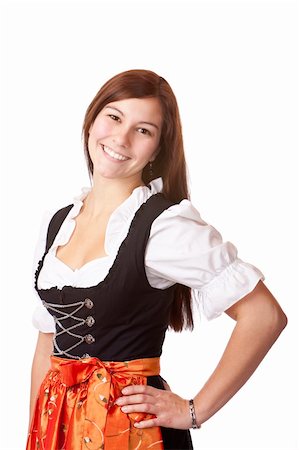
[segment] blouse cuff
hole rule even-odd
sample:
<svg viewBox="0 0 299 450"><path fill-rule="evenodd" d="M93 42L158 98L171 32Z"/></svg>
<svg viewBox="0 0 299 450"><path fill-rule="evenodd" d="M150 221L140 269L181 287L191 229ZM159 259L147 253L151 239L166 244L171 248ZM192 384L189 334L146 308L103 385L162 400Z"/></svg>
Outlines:
<svg viewBox="0 0 299 450"><path fill-rule="evenodd" d="M228 265L224 270L209 283L200 289L195 291L195 296L198 300L204 314L209 321L219 316L232 305L252 291L260 280L264 280L265 278L262 272L256 267L249 263L243 261L239 258L236 258L233 262Z"/></svg>
<svg viewBox="0 0 299 450"><path fill-rule="evenodd" d="M46 333L55 333L55 324L54 319L44 306L41 304L35 308L32 318L32 322L35 328L36 328L40 331Z"/></svg>

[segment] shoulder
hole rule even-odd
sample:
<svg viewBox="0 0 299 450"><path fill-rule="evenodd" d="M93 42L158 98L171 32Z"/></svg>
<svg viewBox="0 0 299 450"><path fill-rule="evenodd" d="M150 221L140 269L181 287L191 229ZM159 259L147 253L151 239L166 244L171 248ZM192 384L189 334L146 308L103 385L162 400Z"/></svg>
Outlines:
<svg viewBox="0 0 299 450"><path fill-rule="evenodd" d="M152 227L161 228L177 228L175 227L184 228L196 228L197 230L202 227L211 228L211 225L202 218L199 210L195 207L191 201L187 199L183 199L178 203L167 205L163 211L155 220Z"/></svg>
<svg viewBox="0 0 299 450"><path fill-rule="evenodd" d="M82 187L79 195L73 197L66 205L62 206L57 206L56 208L52 208L45 211L42 222L48 225L58 222L62 221L69 215L75 217L79 212L83 204L83 201L90 191L90 187Z"/></svg>
<svg viewBox="0 0 299 450"><path fill-rule="evenodd" d="M56 223L60 223L64 220L71 210L73 208L74 204L73 203L56 210L52 215L49 222L49 225L55 225Z"/></svg>
<svg viewBox="0 0 299 450"><path fill-rule="evenodd" d="M202 218L198 209L193 205L191 201L187 199L183 199L179 203L172 205L163 211L153 222L151 228L148 247L152 248L164 248L171 252L175 251L177 255L183 253L201 253L209 251L213 247L222 247L222 236L219 230Z"/></svg>
<svg viewBox="0 0 299 450"><path fill-rule="evenodd" d="M71 204L66 206L58 208L53 208L45 210L44 211L42 215L40 226L41 230L47 230L50 224L54 223L62 217L66 217L69 212L72 208L74 204Z"/></svg>

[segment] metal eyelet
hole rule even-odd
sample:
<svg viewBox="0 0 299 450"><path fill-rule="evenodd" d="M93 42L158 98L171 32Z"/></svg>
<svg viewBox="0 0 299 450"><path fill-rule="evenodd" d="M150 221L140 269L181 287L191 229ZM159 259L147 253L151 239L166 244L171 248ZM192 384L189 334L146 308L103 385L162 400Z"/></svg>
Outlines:
<svg viewBox="0 0 299 450"><path fill-rule="evenodd" d="M95 322L95 320L92 316L88 316L85 321L86 325L89 327L93 326Z"/></svg>
<svg viewBox="0 0 299 450"><path fill-rule="evenodd" d="M87 298L86 298L84 302L85 306L89 309L92 309L94 305L93 301L91 299Z"/></svg>
<svg viewBox="0 0 299 450"><path fill-rule="evenodd" d="M90 334L87 334L84 338L84 339L87 344L91 344L95 342L95 338Z"/></svg>

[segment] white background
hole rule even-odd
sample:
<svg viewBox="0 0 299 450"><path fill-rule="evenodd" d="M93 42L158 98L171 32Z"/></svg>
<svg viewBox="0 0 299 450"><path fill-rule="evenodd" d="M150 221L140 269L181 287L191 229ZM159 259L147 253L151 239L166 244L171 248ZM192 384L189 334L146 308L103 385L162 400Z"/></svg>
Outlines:
<svg viewBox="0 0 299 450"><path fill-rule="evenodd" d="M237 246L241 258L259 267L265 275L265 283L279 301L289 318L288 326L251 379L231 401L199 430L192 432L195 449L206 450L289 450L298 449L298 194L298 4L294 1L135 1L39 1L2 2L2 97L1 104L3 129L1 190L1 298L1 448L18 450L25 447L31 363L37 333L30 323L36 300L31 285L32 257L42 215L45 209L64 207L89 182L81 143L81 126L86 108L103 83L118 72L134 68L144 68L154 70L169 81L177 97L181 112L193 202L205 220L215 226L225 238ZM234 324L226 315L209 322L197 315L194 333L168 334L162 359L162 373L176 393L189 398L196 394L216 365Z"/></svg>

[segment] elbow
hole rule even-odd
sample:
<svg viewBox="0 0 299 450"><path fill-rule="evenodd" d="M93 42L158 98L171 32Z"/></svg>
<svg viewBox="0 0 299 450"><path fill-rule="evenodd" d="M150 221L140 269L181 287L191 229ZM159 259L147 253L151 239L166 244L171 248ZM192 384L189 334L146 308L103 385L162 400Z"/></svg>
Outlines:
<svg viewBox="0 0 299 450"><path fill-rule="evenodd" d="M287 326L288 320L286 315L280 307L279 305L275 305L269 313L267 323L268 321L268 332L273 335L275 339L279 336L286 326Z"/></svg>
<svg viewBox="0 0 299 450"><path fill-rule="evenodd" d="M277 315L276 324L277 330L279 333L280 334L284 329L287 325L288 321L288 319L286 315L280 307L278 313L277 311Z"/></svg>
<svg viewBox="0 0 299 450"><path fill-rule="evenodd" d="M277 301L272 294L262 282L259 282L253 291L240 300L226 311L228 315L238 322L245 323L247 327L255 330L258 334L261 332L265 334L269 338L275 340L287 325L287 317Z"/></svg>

